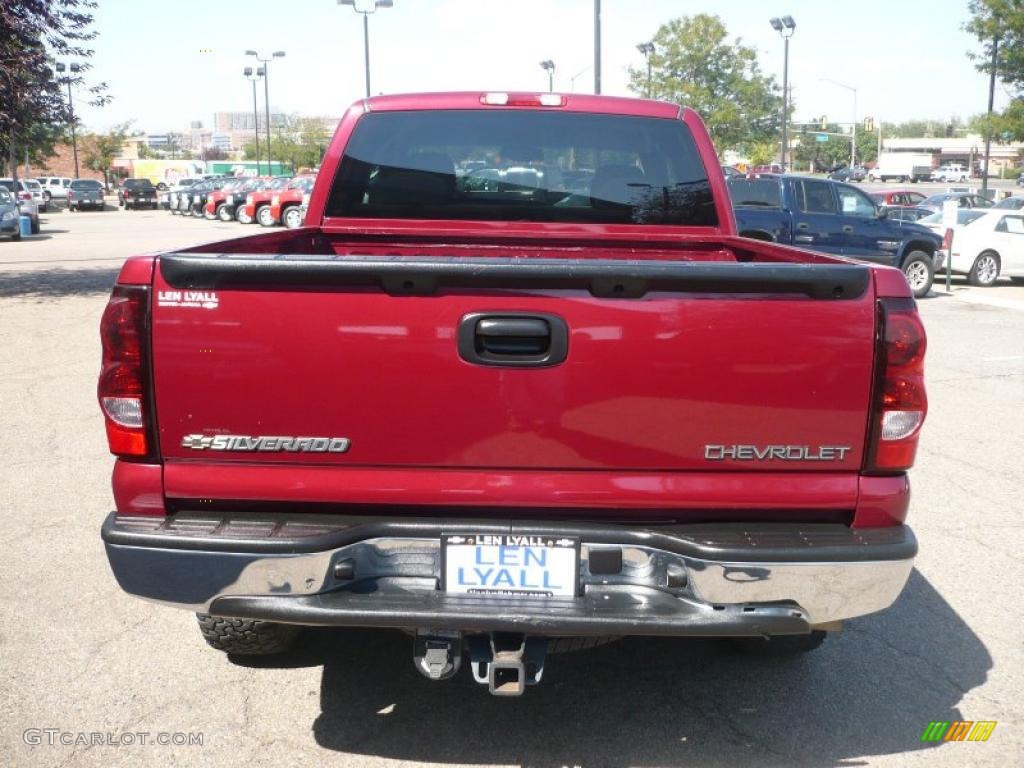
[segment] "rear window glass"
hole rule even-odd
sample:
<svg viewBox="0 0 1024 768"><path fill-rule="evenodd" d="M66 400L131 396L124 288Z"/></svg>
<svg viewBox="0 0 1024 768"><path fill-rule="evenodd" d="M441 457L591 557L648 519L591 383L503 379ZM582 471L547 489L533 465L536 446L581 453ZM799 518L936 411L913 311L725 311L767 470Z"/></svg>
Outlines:
<svg viewBox="0 0 1024 768"><path fill-rule="evenodd" d="M124 186L129 188L140 187L149 187L153 186L151 181L147 179L128 179L124 182Z"/></svg>
<svg viewBox="0 0 1024 768"><path fill-rule="evenodd" d="M70 188L76 190L82 190L101 189L102 185L97 180L76 180L71 182Z"/></svg>
<svg viewBox="0 0 1024 768"><path fill-rule="evenodd" d="M329 216L355 217L715 226L718 222L708 179L689 129L678 120L533 110L451 111L383 112L364 116L357 125L338 170L325 213Z"/></svg>
<svg viewBox="0 0 1024 768"><path fill-rule="evenodd" d="M777 208L781 206L780 197L780 185L778 181L773 179L751 179L739 177L735 177L728 180L728 185L734 206L772 207Z"/></svg>

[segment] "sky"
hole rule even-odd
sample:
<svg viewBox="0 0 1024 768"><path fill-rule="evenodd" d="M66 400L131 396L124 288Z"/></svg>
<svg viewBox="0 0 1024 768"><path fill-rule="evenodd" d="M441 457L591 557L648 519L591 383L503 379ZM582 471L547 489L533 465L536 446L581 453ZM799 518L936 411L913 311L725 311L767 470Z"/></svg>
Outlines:
<svg viewBox="0 0 1024 768"><path fill-rule="evenodd" d="M101 131L130 120L134 129L153 133L185 129L192 120L212 128L213 112L252 110L252 91L241 70L254 62L243 51L254 48L263 56L282 49L287 55L270 63L270 105L287 113L338 116L364 93L362 16L332 0L246 0L243 4L204 0L99 0L90 80L105 81L114 100L102 109L86 106L84 90L76 100L76 112L88 129ZM602 92L629 96L627 67L644 65L636 44L651 38L661 23L682 15L710 12L720 15L730 34L758 51L762 70L782 80L783 42L769 24L770 16L792 14L798 26L790 44L790 80L797 123L824 115L837 122L854 119L853 93L824 80L830 78L857 89L857 121L868 115L890 123L919 118L967 117L986 110L987 80L964 54L979 47L960 27L967 16L967 0L859 0L854 4L812 0L726 0L716 3L687 0L602 0ZM593 87L593 0L394 0L394 8L377 10L370 18L371 77L373 94L442 90L547 90L547 76L538 63L548 58L555 62L555 91L591 92ZM997 83L997 108L1009 99Z"/></svg>

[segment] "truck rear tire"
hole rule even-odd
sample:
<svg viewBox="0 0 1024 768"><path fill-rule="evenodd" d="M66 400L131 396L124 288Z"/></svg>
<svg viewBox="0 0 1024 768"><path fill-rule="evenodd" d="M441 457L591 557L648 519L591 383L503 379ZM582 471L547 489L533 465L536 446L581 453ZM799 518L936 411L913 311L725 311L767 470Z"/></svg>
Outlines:
<svg viewBox="0 0 1024 768"><path fill-rule="evenodd" d="M243 656L262 656L283 653L291 647L301 630L298 626L282 624L264 621L227 618L198 613L196 615L201 633L209 646L229 654Z"/></svg>
<svg viewBox="0 0 1024 768"><path fill-rule="evenodd" d="M934 275L934 265L932 257L924 251L916 250L908 254L903 263L902 269L913 294L914 298L921 298L927 295L932 286Z"/></svg>
<svg viewBox="0 0 1024 768"><path fill-rule="evenodd" d="M806 635L782 635L765 638L761 637L753 637L733 638L733 647L742 652L755 655L772 657L789 656L810 652L822 645L828 633L823 631L816 630Z"/></svg>

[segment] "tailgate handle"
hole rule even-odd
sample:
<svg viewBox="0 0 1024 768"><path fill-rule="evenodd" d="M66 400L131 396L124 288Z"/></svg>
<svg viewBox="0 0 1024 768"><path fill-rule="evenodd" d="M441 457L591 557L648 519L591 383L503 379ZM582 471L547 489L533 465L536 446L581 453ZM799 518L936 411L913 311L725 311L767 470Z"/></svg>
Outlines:
<svg viewBox="0 0 1024 768"><path fill-rule="evenodd" d="M510 313L468 313L460 320L458 334L458 349L460 357L468 362L480 365L518 367L544 367L558 364L566 359L568 348L568 331L565 322L557 316L546 314Z"/></svg>

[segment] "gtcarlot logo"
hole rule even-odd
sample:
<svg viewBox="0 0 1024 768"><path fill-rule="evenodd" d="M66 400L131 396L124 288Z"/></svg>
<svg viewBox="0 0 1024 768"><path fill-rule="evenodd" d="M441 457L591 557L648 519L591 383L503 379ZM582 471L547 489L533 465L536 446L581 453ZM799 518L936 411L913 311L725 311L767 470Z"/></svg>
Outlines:
<svg viewBox="0 0 1024 768"><path fill-rule="evenodd" d="M57 728L28 728L23 733L23 741L28 746L58 746L81 747L104 746L122 747L145 746L204 746L204 732L125 732L121 733L105 732L68 731Z"/></svg>

